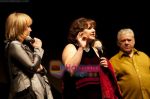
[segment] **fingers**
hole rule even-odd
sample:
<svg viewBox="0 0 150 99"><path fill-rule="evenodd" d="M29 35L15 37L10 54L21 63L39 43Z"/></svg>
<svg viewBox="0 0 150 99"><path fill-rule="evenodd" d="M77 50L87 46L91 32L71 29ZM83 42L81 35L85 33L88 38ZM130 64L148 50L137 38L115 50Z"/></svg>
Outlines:
<svg viewBox="0 0 150 99"><path fill-rule="evenodd" d="M42 47L42 41L39 39L35 37L34 38L35 42L31 45L36 48Z"/></svg>
<svg viewBox="0 0 150 99"><path fill-rule="evenodd" d="M86 41L87 40L87 36L82 32L79 32L77 36L78 41L79 40Z"/></svg>
<svg viewBox="0 0 150 99"><path fill-rule="evenodd" d="M85 37L82 37L83 42L84 41L87 40L87 37L83 36Z"/></svg>
<svg viewBox="0 0 150 99"><path fill-rule="evenodd" d="M100 65L104 67L108 67L108 65L107 61L105 57L101 57L100 60Z"/></svg>
<svg viewBox="0 0 150 99"><path fill-rule="evenodd" d="M85 32L79 32L76 38L78 42L78 46L85 48L83 47L85 47L87 42L87 38L85 34L83 33Z"/></svg>
<svg viewBox="0 0 150 99"><path fill-rule="evenodd" d="M38 38L34 37L34 39L37 41L42 41Z"/></svg>
<svg viewBox="0 0 150 99"><path fill-rule="evenodd" d="M34 39L36 43L42 43L42 41L38 38L35 37Z"/></svg>

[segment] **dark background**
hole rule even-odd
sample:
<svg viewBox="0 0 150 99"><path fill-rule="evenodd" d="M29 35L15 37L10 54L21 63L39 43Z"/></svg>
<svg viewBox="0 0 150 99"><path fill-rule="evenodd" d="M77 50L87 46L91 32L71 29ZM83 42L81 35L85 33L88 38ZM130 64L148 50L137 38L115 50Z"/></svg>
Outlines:
<svg viewBox="0 0 150 99"><path fill-rule="evenodd" d="M70 25L73 20L79 17L84 17L93 18L97 23L97 35L99 39L103 42L104 50L106 54L106 57L110 58L112 56L117 52L118 52L118 48L116 44L116 35L119 29L128 27L133 29L135 33L136 43L135 47L139 50L143 51L149 55L150 55L149 38L149 25L150 21L149 14L149 6L147 2L142 2L138 1L130 3L130 1L114 2L114 3L107 1L104 2L100 1L79 1L75 0L75 1L70 0L65 2L64 0L56 1L51 1L47 2L43 0L43 1L34 1L27 0L21 1L17 0L17 2L13 1L7 1L3 0L2 3L0 0L0 94L0 98L4 99L6 98L8 89L7 88L7 73L6 66L4 58L4 43L5 21L8 15L14 11L27 13L32 17L33 21L31 36L40 38L43 42L43 47L45 52L42 63L49 70L49 60L61 60L61 54L63 49L67 42L67 36L68 30ZM59 99L60 97L60 88L61 80L54 77L53 78L50 74L49 78L52 83L52 90L54 94L54 98Z"/></svg>

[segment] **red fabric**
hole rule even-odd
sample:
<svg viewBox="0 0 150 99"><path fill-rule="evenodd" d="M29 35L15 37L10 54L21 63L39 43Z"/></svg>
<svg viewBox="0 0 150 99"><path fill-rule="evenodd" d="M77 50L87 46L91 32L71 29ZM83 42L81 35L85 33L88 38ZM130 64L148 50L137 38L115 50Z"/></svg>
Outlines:
<svg viewBox="0 0 150 99"><path fill-rule="evenodd" d="M76 82L76 87L77 89L91 84L95 84L98 85L99 83L99 78L84 78Z"/></svg>
<svg viewBox="0 0 150 99"><path fill-rule="evenodd" d="M115 76L114 71L110 62L108 60L108 67L105 67L99 66L99 70L100 80L100 85L102 93L102 99L121 99L121 94L120 90L118 86L117 81ZM119 96L120 98L118 98Z"/></svg>

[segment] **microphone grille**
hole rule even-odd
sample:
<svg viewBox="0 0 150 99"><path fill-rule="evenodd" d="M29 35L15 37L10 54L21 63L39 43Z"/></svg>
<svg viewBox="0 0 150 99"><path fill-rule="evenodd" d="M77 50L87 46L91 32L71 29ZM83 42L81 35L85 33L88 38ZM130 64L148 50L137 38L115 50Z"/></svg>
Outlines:
<svg viewBox="0 0 150 99"><path fill-rule="evenodd" d="M29 36L27 36L25 40L25 41L33 43L36 41Z"/></svg>
<svg viewBox="0 0 150 99"><path fill-rule="evenodd" d="M101 47L97 47L97 50L101 52L102 54L103 52L102 45Z"/></svg>

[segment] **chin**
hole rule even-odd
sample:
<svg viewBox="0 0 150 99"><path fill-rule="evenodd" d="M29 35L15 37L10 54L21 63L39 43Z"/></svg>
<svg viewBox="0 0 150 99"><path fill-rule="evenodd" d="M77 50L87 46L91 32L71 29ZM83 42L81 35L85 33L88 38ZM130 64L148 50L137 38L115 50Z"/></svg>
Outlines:
<svg viewBox="0 0 150 99"><path fill-rule="evenodd" d="M94 37L90 37L91 40L97 39Z"/></svg>

